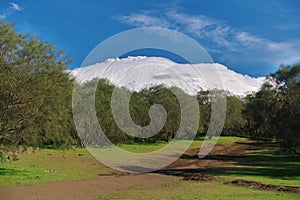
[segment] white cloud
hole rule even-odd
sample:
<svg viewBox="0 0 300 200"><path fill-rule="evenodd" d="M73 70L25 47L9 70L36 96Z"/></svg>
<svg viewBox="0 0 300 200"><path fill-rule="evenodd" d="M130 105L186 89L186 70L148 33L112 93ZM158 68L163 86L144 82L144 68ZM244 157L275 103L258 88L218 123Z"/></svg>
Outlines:
<svg viewBox="0 0 300 200"><path fill-rule="evenodd" d="M152 12L146 12L119 17L118 16L118 20L129 25L136 27L146 27L155 26L159 27L170 28L190 34L200 39L208 40L213 41L221 47L225 47L229 48L232 46L226 37L231 31L231 27L226 25L222 22L202 15L193 15L182 13L177 12L176 10L171 10L173 11L166 12L166 14L158 17L150 14Z"/></svg>
<svg viewBox="0 0 300 200"><path fill-rule="evenodd" d="M166 28L170 26L168 22L165 20L161 18L155 17L150 16L144 13L140 13L142 14L134 14L126 16L118 17L119 20L132 26L139 27L162 27Z"/></svg>
<svg viewBox="0 0 300 200"><path fill-rule="evenodd" d="M291 64L300 60L300 40L292 41L279 42L273 41L253 35L247 32L240 32L236 34L236 39L238 43L245 47L246 48L242 48L247 52L248 52L252 50L252 52L259 52L257 53L261 55L256 55L257 57L264 61L278 66L284 62Z"/></svg>
<svg viewBox="0 0 300 200"><path fill-rule="evenodd" d="M290 62L300 61L300 41L288 41L280 42L267 39L233 27L223 20L214 19L207 16L199 15L193 15L172 10L167 12L164 14L157 15L156 11L150 11L123 16L117 19L122 22L135 27L144 27L155 26L174 29L192 36L198 38L200 42L204 41L212 44L205 47L209 49L214 49L214 52L223 53L225 58L234 60L237 59L236 57L230 59L230 56L238 56L239 59L249 60L254 58L273 65L280 65L283 61Z"/></svg>
<svg viewBox="0 0 300 200"><path fill-rule="evenodd" d="M1 15L0 13L0 19L4 19L8 17L12 14L17 11L21 11L24 9L22 8L21 8L19 4L12 2L8 3L9 6L7 8Z"/></svg>
<svg viewBox="0 0 300 200"><path fill-rule="evenodd" d="M9 4L13 10L20 11L24 9L20 7L19 4L12 2L9 3Z"/></svg>
<svg viewBox="0 0 300 200"><path fill-rule="evenodd" d="M179 13L176 11L171 11L167 13L167 17L184 30L184 32L189 33L199 38L200 39L211 40L213 41L220 46L230 47L232 46L228 40L224 37L227 35L231 32L231 28L220 21L201 15L193 15L181 13Z"/></svg>
<svg viewBox="0 0 300 200"><path fill-rule="evenodd" d="M236 35L236 37L237 41L241 43L241 44L246 46L249 45L254 45L252 44L260 45L266 42L265 41L265 40L256 36L249 34L251 33L245 32L238 32Z"/></svg>
<svg viewBox="0 0 300 200"><path fill-rule="evenodd" d="M195 33L209 26L215 25L217 22L209 18L202 15L195 16L187 14L181 13L179 13L175 11L171 11L167 13L168 18L182 25L185 25L185 29L190 32L194 32Z"/></svg>

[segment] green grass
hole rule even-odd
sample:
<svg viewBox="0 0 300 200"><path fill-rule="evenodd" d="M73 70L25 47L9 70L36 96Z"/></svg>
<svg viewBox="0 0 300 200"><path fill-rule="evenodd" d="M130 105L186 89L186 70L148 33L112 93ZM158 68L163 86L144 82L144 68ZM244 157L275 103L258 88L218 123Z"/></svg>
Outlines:
<svg viewBox="0 0 300 200"><path fill-rule="evenodd" d="M99 177L98 174L105 174L113 171L103 165L97 160L85 149L78 149L74 150L70 149L41 149L35 153L29 154L25 153L19 155L20 160L16 162L8 161L9 162L0 163L0 187L4 187L16 185L35 185L58 182L71 180L95 178ZM164 142L159 142L155 144L130 144L120 145L120 147L128 151L137 152L141 153L154 151L161 148L168 143ZM244 140L243 138L231 137L220 137L218 142L225 143L232 143L238 140ZM203 138L192 143L191 148L196 148L201 146ZM45 170L55 170L58 172L52 173L45 173ZM78 154L83 154L83 156L78 156Z"/></svg>
<svg viewBox="0 0 300 200"><path fill-rule="evenodd" d="M286 199L293 200L299 199L299 195L290 193L271 191L263 191L249 188L245 187L241 187L226 185L220 182L204 182L184 181L180 180L167 184L153 187L153 188L144 189L135 187L124 190L120 190L107 195L102 196L97 199L130 199L132 200L137 199L152 200L175 199L182 200L186 199L209 200L228 200L226 199L235 200L245 199L250 200L275 200Z"/></svg>
<svg viewBox="0 0 300 200"><path fill-rule="evenodd" d="M4 187L16 185L35 185L58 182L70 180L81 179L97 178L99 173L109 173L113 170L111 170L100 163L93 157L89 153L86 149L66 150L62 150L42 149L37 152L30 154L23 154L19 155L20 160L15 162L9 161L0 164L0 187ZM45 170L56 170L56 173L46 173Z"/></svg>
<svg viewBox="0 0 300 200"><path fill-rule="evenodd" d="M37 185L72 180L96 178L100 177L99 174L107 174L114 171L106 167L97 160L85 149L67 150L41 149L35 153L29 154L26 153L19 155L20 160L15 162L10 161L2 163L0 161L0 187L5 187L17 185ZM255 151L244 157L236 159L230 157L227 159L235 164L229 167L223 167L208 169L205 173L222 177L229 180L240 179L252 180L268 184L289 185L300 186L300 157L284 155L279 155L271 148L266 147L265 151ZM123 149L134 152L147 152L156 150L162 147L168 143L162 142L155 144L131 144L119 145ZM232 137L220 137L218 143L229 144L238 141L244 141L248 138ZM193 142L190 148L200 148L203 138ZM54 170L58 171L54 173L45 173L45 170Z"/></svg>
<svg viewBox="0 0 300 200"><path fill-rule="evenodd" d="M149 144L144 144L140 143L136 144L125 144L119 145L119 147L127 151L129 151L137 153L142 153L151 152L159 149L163 147L169 143L165 142L161 141L161 142ZM229 136L221 136L217 141L217 143L227 144L231 144L238 141L247 141L248 139L248 138ZM198 137L197 140L194 140L191 145L190 148L200 148L203 142L204 138L205 137Z"/></svg>
<svg viewBox="0 0 300 200"><path fill-rule="evenodd" d="M230 136L221 136L221 138L220 136L216 142L222 144L232 144L236 142L240 142L249 140L249 138L242 137ZM191 148L197 148L201 147L202 143L203 143L204 137L200 137L198 138L196 139L198 140L194 140L190 147ZM214 139L213 137L213 139L212 142Z"/></svg>
<svg viewBox="0 0 300 200"><path fill-rule="evenodd" d="M264 151L254 151L250 153L246 157L238 158L225 158L229 161L233 161L234 165L230 167L226 167L212 168L205 171L205 173L224 178L229 180L242 179L256 181L261 182L266 184L285 185L296 186L300 186L300 156L284 155L277 155L277 147L273 145L270 146L266 146ZM148 152L156 150L163 147L168 143L165 142L160 142L156 144L129 144L121 145L120 147L128 151L137 152ZM224 137L224 136L219 138L218 143L225 144L231 144L237 142L246 141L250 139L246 138L228 136ZM197 148L201 147L204 138L202 137L197 140L193 141L190 148Z"/></svg>
<svg viewBox="0 0 300 200"><path fill-rule="evenodd" d="M255 151L250 153L244 157L231 160L235 162L234 166L228 167L224 167L208 169L205 173L216 176L220 176L231 180L236 179L242 179L256 181L268 184L281 185L300 186L300 156L290 155L282 155L278 154L275 150L269 149L261 151Z"/></svg>
<svg viewBox="0 0 300 200"><path fill-rule="evenodd" d="M163 141L156 143L144 144L140 143L136 144L125 144L117 145L121 148L127 151L138 153L142 153L151 152L162 148L169 143L165 142L161 142Z"/></svg>

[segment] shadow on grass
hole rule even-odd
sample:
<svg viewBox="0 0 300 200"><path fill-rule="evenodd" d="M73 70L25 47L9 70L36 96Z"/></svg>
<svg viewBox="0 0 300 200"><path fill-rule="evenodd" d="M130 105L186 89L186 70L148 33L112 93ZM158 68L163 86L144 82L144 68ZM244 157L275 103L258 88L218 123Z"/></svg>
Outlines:
<svg viewBox="0 0 300 200"><path fill-rule="evenodd" d="M242 156L232 156L214 155L210 155L204 159L217 160L223 160L234 163L235 167L226 167L212 168L207 170L206 172L212 175L230 175L247 176L245 175L254 176L261 176L273 178L277 178L285 180L292 180L296 178L300 178L300 156L292 155L284 155L279 153L276 143L268 142L261 143L256 143L250 144L249 150L261 150L259 151L253 151L246 155Z"/></svg>
<svg viewBox="0 0 300 200"><path fill-rule="evenodd" d="M196 173L203 173L215 176L252 176L264 178L267 177L272 179L273 178L285 180L294 180L300 179L300 156L292 155L283 155L278 152L277 144L269 141L263 141L265 142L252 143L248 143L238 142L237 145L246 145L244 150L248 150L246 154L236 155L214 155L216 154L209 155L201 160L213 160L220 161L224 162L224 166L220 167L214 167L208 168L204 170L194 169L165 169L156 171L155 173L185 177L189 176ZM185 154L181 156L181 159L195 160L199 159L197 155L189 155ZM227 165L226 162L231 163L231 165Z"/></svg>
<svg viewBox="0 0 300 200"><path fill-rule="evenodd" d="M214 156L208 159L224 160L235 163L235 167L223 167L207 169L206 172L212 175L217 175L222 176L226 175L251 176L261 176L273 178L277 178L285 180L291 180L297 177L298 179L300 176L300 157L292 156L286 156L266 155L260 154L262 155L253 155L241 156L238 158L234 157Z"/></svg>
<svg viewBox="0 0 300 200"><path fill-rule="evenodd" d="M2 168L0 168L0 176L9 176L20 175L24 174L22 171L14 169Z"/></svg>

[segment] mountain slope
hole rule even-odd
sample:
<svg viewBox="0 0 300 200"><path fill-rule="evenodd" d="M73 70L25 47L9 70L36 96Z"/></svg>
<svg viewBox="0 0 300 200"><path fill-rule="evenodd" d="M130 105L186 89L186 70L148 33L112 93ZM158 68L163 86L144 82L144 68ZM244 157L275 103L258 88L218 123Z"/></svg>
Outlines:
<svg viewBox="0 0 300 200"><path fill-rule="evenodd" d="M113 84L120 87L124 86L128 89L138 91L145 88L156 85L164 85L168 87L176 86L188 93L194 95L200 90L221 89L228 91L230 94L242 96L250 92L255 92L259 90L264 82L265 78L253 78L246 75L242 75L235 72L220 64L179 64L167 59L158 57L145 57L139 56L137 57L130 57L122 59L109 59L104 62L89 66L71 70L71 75L75 77L78 82L83 83L94 78L101 78L109 80Z"/></svg>

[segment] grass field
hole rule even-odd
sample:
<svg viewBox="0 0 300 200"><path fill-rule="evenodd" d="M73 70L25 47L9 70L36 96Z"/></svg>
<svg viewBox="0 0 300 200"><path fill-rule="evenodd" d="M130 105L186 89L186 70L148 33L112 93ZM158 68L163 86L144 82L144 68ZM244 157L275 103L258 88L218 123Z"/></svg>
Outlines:
<svg viewBox="0 0 300 200"><path fill-rule="evenodd" d="M247 180L256 181L267 184L283 185L296 186L300 186L300 156L284 155L278 155L270 149L265 151L251 153L247 156L239 159L234 167L226 167L209 169L205 172L211 175L218 176L232 180L233 179L242 179Z"/></svg>
<svg viewBox="0 0 300 200"><path fill-rule="evenodd" d="M295 200L299 199L299 195L281 192L267 191L263 191L249 188L232 186L230 185L225 185L220 182L196 182L184 181L180 180L161 186L157 186L147 190L139 188L133 188L125 190L120 190L108 195L105 195L98 198L99 200L122 199L139 200L142 196L144 200L155 200L172 199L183 200L187 199L208 200L239 200L243 199L252 200L277 200L282 199L287 200Z"/></svg>
<svg viewBox="0 0 300 200"><path fill-rule="evenodd" d="M85 148L78 148L76 149L55 150L51 149L41 149L34 153L29 154L25 153L19 155L20 160L15 162L11 161L0 163L0 187L5 187L23 185L38 185L59 182L84 179L99 178L103 175L116 172L97 161ZM205 174L221 177L225 180L231 180L240 179L256 181L268 184L296 186L300 186L300 157L289 155L281 155L275 150L274 146L270 147L266 146L263 150L251 151L241 158L233 158L229 155L226 159L234 161L235 165L229 167L225 166L210 168L205 171ZM290 193L271 191L263 191L250 188L225 185L220 181L200 182L177 180L167 184L149 189L137 188L132 188L124 190L119 190L108 195L99 197L101 199L133 199L141 195L146 199L192 199L196 196L200 199L257 199L258 195L260 199L299 199L299 195ZM162 147L168 143L162 142L155 144L132 144L120 145L120 147L128 151L137 152L148 152L156 150ZM232 137L220 137L218 144L232 144L235 142L241 142L249 140L248 138ZM190 148L200 148L203 138L193 142ZM160 198L157 198L156 194L160 194Z"/></svg>
<svg viewBox="0 0 300 200"><path fill-rule="evenodd" d="M16 185L36 185L57 182L72 180L95 178L99 177L99 174L107 174L112 172L111 169L104 166L97 160L84 148L78 148L76 149L67 149L63 150L47 149L41 149L35 153L29 154L25 153L19 155L20 160L16 162L10 161L2 163L0 161L0 187L4 187ZM141 153L154 151L162 147L168 143L164 142L159 142L155 144L130 144L120 145L120 147L128 151L137 152ZM246 140L245 138L229 137L220 137L218 143L231 143L238 141ZM191 148L196 148L201 146L203 138L201 138L192 143ZM56 170L56 173L46 173L47 170Z"/></svg>
<svg viewBox="0 0 300 200"><path fill-rule="evenodd" d="M96 174L105 173L110 173L113 171L100 163L93 157L92 157L86 149L66 150L41 149L37 152L32 154L23 154L19 155L20 160L16 162L10 161L4 163L0 163L0 186L4 187L16 185L35 185L58 182L70 180L83 179L95 178L100 177ZM55 170L55 173L50 173L44 172L48 170Z"/></svg>
<svg viewBox="0 0 300 200"><path fill-rule="evenodd" d="M120 145L118 146L122 148L125 150L138 153L141 153L154 151L163 147L169 143L165 142L157 142L159 143L151 144L126 144ZM248 140L248 138L238 137L226 136L228 137L219 137L217 143L227 144L231 144L238 141L244 141ZM200 148L203 142L204 138L205 137L200 137L196 139L198 140L194 140L190 146L190 148Z"/></svg>

